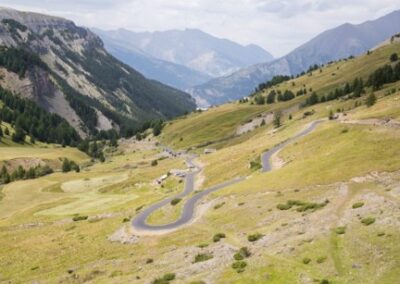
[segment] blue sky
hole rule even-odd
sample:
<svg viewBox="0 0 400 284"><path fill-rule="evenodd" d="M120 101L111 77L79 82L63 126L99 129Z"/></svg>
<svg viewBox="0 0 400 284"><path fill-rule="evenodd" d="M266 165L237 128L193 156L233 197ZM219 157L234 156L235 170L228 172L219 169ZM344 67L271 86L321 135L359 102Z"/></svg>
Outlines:
<svg viewBox="0 0 400 284"><path fill-rule="evenodd" d="M396 0L226 0L222 1L214 0L43 0L39 1L25 0L0 0L0 5L18 9L34 11L60 16L73 20L80 25L108 29L124 28L136 31L150 31L172 29L197 28L216 36L230 39L243 44L255 43L269 51L275 56L282 56L319 33L327 29L332 28L346 22L357 24L370 19L374 19L400 8L400 1Z"/></svg>

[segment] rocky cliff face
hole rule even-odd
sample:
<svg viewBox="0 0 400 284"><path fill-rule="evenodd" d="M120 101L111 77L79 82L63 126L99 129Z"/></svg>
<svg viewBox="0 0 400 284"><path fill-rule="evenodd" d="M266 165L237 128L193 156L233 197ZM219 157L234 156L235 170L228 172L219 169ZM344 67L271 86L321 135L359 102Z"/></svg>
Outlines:
<svg viewBox="0 0 400 284"><path fill-rule="evenodd" d="M169 118L182 114L195 108L195 104L192 98L187 94L157 82L149 80L130 67L120 62L107 53L100 38L87 29L78 27L72 22L64 19L32 13L26 13L8 9L0 9L0 76L0 84L20 95L33 100L48 111L58 113L63 117L84 136L96 130L106 130L112 128L126 130L139 127L145 121L158 118Z"/></svg>

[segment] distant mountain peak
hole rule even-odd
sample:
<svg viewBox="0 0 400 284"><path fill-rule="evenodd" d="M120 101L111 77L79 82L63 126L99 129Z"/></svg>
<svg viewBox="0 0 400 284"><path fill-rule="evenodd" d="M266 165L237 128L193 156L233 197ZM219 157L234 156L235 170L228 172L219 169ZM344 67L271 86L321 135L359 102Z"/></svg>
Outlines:
<svg viewBox="0 0 400 284"><path fill-rule="evenodd" d="M103 31L96 29L94 30L107 42L106 47L117 57L135 67L135 59L139 67L140 64L144 73L147 71L147 76L161 79L174 78L169 84L181 87L183 82L172 73L186 67L186 74L190 68L194 80L188 80L192 82L208 78L228 75L244 67L250 66L257 63L269 61L273 59L272 55L260 47L255 45L244 46L229 40L216 37L196 28L188 28L183 30L178 29L152 32L134 32L126 30L122 32L114 31ZM158 76L158 72L154 67L150 73L149 68L145 68L142 61L138 63L137 52L134 50L139 50L155 60L160 60L166 63L173 64L181 68L176 68L166 77L166 68L160 66L160 70L163 76ZM131 50L131 61L125 51L122 58L121 47L126 51ZM175 74L179 76L184 76L186 81L188 77L182 74ZM185 87L191 87L194 85L190 84ZM119 55L116 50L119 49ZM153 61L150 65L154 65Z"/></svg>
<svg viewBox="0 0 400 284"><path fill-rule="evenodd" d="M359 24L354 24L346 23L334 28L328 30L318 35L306 43L297 48L285 56L274 61L255 65L240 70L229 76L225 76L213 80L209 82L191 89L189 91L198 101L205 102L209 104L219 104L249 95L257 85L270 79L275 75L295 75L307 69L313 64L323 64L333 60L359 55L376 46L400 31L400 10L396 10L380 18Z"/></svg>

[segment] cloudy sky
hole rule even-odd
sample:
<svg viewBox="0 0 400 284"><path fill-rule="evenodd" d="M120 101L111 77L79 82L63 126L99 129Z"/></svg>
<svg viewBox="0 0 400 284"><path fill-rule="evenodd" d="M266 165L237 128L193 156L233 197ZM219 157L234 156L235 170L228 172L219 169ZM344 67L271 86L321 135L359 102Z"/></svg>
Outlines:
<svg viewBox="0 0 400 284"><path fill-rule="evenodd" d="M392 11L400 8L400 0L223 0L94 0L43 0L39 1L25 0L0 0L0 6L10 7L18 9L34 11L61 16L74 20L78 25L108 29L124 28L136 31L150 31L172 29L197 28L216 36L230 39L243 44L255 43L269 51L275 56L281 56L325 30L347 22L355 24L382 16Z"/></svg>

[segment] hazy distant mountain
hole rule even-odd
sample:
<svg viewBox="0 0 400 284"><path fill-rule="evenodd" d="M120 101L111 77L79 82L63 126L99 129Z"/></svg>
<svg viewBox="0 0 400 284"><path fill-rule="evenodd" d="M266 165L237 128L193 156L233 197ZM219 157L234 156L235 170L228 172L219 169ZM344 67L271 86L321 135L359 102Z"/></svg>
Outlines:
<svg viewBox="0 0 400 284"><path fill-rule="evenodd" d="M395 34L400 32L400 11L395 11L385 16L373 21L368 21L358 25L354 25L346 23L338 27L324 32L280 59L270 62L256 65L240 70L229 76L218 78L199 86L193 88L189 91L202 105L215 104L219 104L246 96L260 83L269 80L275 75L295 75L307 69L311 64L323 64L333 60L345 58L351 55L359 55L374 47L381 42Z"/></svg>
<svg viewBox="0 0 400 284"><path fill-rule="evenodd" d="M134 32L122 29L104 32L105 31L94 30L107 42L109 47L113 47L108 40L114 40L118 45L120 49L122 46L125 50L140 51L154 58L165 61L181 65L212 77L217 77L230 74L244 67L250 66L257 63L269 61L273 59L272 55L260 47L253 45L243 46L228 40L215 37L196 29L176 30L172 30L161 32ZM156 74L152 74L152 78L158 78Z"/></svg>
<svg viewBox="0 0 400 284"><path fill-rule="evenodd" d="M184 90L193 86L202 84L212 79L208 75L178 64L158 59L140 50L132 44L128 43L122 38L120 39L112 34L98 29L93 29L93 31L101 37L108 52L118 59L134 68L148 78L151 79L157 80L165 84Z"/></svg>

